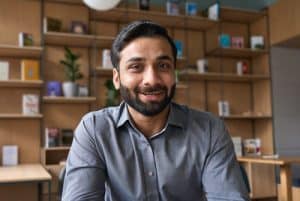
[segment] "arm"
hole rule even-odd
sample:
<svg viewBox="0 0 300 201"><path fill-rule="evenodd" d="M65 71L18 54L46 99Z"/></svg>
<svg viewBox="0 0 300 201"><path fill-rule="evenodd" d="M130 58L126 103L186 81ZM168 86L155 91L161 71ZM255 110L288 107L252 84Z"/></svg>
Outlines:
<svg viewBox="0 0 300 201"><path fill-rule="evenodd" d="M233 144L222 120L217 120L212 124L211 137L210 152L207 158L205 167L203 173L203 188L206 193L207 201L246 201L250 200L246 189L245 182L242 177L239 165L236 159Z"/></svg>
<svg viewBox="0 0 300 201"><path fill-rule="evenodd" d="M70 151L68 157L66 165L66 173L64 183L62 201L81 201L92 200L103 201L105 192L105 180L106 176L105 169L105 164L103 159L98 152L96 147L97 147L94 136L95 135L93 123L93 118L84 118L83 119L78 126L75 131L74 137Z"/></svg>

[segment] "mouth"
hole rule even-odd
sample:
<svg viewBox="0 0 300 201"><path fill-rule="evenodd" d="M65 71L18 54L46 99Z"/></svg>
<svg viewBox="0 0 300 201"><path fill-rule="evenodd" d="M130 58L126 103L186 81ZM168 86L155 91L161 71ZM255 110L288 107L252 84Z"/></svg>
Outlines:
<svg viewBox="0 0 300 201"><path fill-rule="evenodd" d="M163 90L158 90L160 91L143 92L139 93L141 94L141 99L145 101L159 101L163 98L164 92Z"/></svg>

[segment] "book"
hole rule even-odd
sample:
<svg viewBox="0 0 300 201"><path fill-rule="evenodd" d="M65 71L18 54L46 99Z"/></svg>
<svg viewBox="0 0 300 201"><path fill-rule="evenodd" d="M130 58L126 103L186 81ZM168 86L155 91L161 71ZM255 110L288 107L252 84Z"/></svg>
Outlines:
<svg viewBox="0 0 300 201"><path fill-rule="evenodd" d="M43 27L44 33L45 33L49 31L57 32L61 32L62 25L62 21L60 19L51 17L45 17L43 21L44 23L43 22Z"/></svg>
<svg viewBox="0 0 300 201"><path fill-rule="evenodd" d="M10 166L17 165L18 163L18 146L16 145L3 145L2 148L2 165L5 166Z"/></svg>
<svg viewBox="0 0 300 201"><path fill-rule="evenodd" d="M251 49L264 49L264 37L262 36L251 36Z"/></svg>
<svg viewBox="0 0 300 201"><path fill-rule="evenodd" d="M39 80L40 78L40 68L39 61L37 60L33 60L25 59L21 61L21 79L24 80Z"/></svg>
<svg viewBox="0 0 300 201"><path fill-rule="evenodd" d="M110 55L111 52L110 49L103 49L102 54L102 68L105 68L112 69L113 67Z"/></svg>
<svg viewBox="0 0 300 201"><path fill-rule="evenodd" d="M33 46L33 35L29 33L21 32L19 34L19 45L20 47L29 46Z"/></svg>
<svg viewBox="0 0 300 201"><path fill-rule="evenodd" d="M231 45L231 40L230 35L226 34L221 34L219 37L219 43L220 47L225 48L229 48Z"/></svg>
<svg viewBox="0 0 300 201"><path fill-rule="evenodd" d="M199 74L200 73L207 73L208 71L208 60L206 59L198 59L196 63L197 69Z"/></svg>
<svg viewBox="0 0 300 201"><path fill-rule="evenodd" d="M150 8L150 0L137 0L138 8L141 10L149 10Z"/></svg>
<svg viewBox="0 0 300 201"><path fill-rule="evenodd" d="M65 146L71 146L73 139L74 133L73 135L73 130L71 129L61 129L61 137L62 145Z"/></svg>
<svg viewBox="0 0 300 201"><path fill-rule="evenodd" d="M39 114L39 96L35 94L23 94L22 99L22 110L24 115L35 115Z"/></svg>
<svg viewBox="0 0 300 201"><path fill-rule="evenodd" d="M185 11L186 15L191 16L196 16L198 11L198 7L197 3L193 2L186 2L185 5Z"/></svg>
<svg viewBox="0 0 300 201"><path fill-rule="evenodd" d="M229 116L230 114L230 110L228 101L218 101L218 106L219 116Z"/></svg>
<svg viewBox="0 0 300 201"><path fill-rule="evenodd" d="M59 140L60 142L59 138L60 134L59 136L59 129L57 128L45 128L45 146L46 148L59 146Z"/></svg>
<svg viewBox="0 0 300 201"><path fill-rule="evenodd" d="M233 143L236 156L240 157L241 155L242 157L242 138L240 137L232 137L232 141Z"/></svg>
<svg viewBox="0 0 300 201"><path fill-rule="evenodd" d="M207 12L207 17L212 20L218 20L219 18L220 11L220 7L219 3L215 3L208 7Z"/></svg>
<svg viewBox="0 0 300 201"><path fill-rule="evenodd" d="M166 3L166 11L168 15L179 15L180 13L179 1L177 0L168 0Z"/></svg>
<svg viewBox="0 0 300 201"><path fill-rule="evenodd" d="M5 61L0 61L0 80L8 80L9 78L9 62Z"/></svg>
<svg viewBox="0 0 300 201"><path fill-rule="evenodd" d="M242 75L250 73L249 72L249 67L247 62L245 61L238 61L236 64L236 72L238 75Z"/></svg>
<svg viewBox="0 0 300 201"><path fill-rule="evenodd" d="M62 90L61 83L58 81L48 81L47 84L47 96L62 96Z"/></svg>
<svg viewBox="0 0 300 201"><path fill-rule="evenodd" d="M244 38L240 36L234 36L232 37L231 38L231 44L232 48L244 48Z"/></svg>
<svg viewBox="0 0 300 201"><path fill-rule="evenodd" d="M175 45L177 50L177 58L183 57L183 45L182 41L178 40L174 40Z"/></svg>
<svg viewBox="0 0 300 201"><path fill-rule="evenodd" d="M71 23L70 32L78 34L87 34L87 26L84 22L78 21L72 21Z"/></svg>

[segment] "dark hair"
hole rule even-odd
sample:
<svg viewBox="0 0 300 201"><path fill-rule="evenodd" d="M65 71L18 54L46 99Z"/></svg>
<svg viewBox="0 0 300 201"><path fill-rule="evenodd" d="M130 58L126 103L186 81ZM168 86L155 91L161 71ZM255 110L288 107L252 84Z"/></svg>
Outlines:
<svg viewBox="0 0 300 201"><path fill-rule="evenodd" d="M117 36L112 45L111 56L111 60L114 67L118 69L119 67L120 56L120 52L132 41L138 38L143 37L161 37L167 40L171 47L174 59L174 65L176 65L177 50L175 45L172 39L168 34L167 30L163 27L160 25L150 21L144 20L139 20L131 23L127 26L121 30L121 31Z"/></svg>

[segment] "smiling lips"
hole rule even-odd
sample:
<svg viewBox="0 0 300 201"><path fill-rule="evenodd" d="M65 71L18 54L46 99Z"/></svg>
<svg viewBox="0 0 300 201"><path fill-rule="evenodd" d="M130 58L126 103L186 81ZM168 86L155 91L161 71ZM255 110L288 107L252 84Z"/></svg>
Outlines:
<svg viewBox="0 0 300 201"><path fill-rule="evenodd" d="M158 101L160 100L162 95L164 94L164 90L160 90L158 91L154 91L144 92L140 92L140 93L142 96L143 97L147 100L150 101Z"/></svg>

